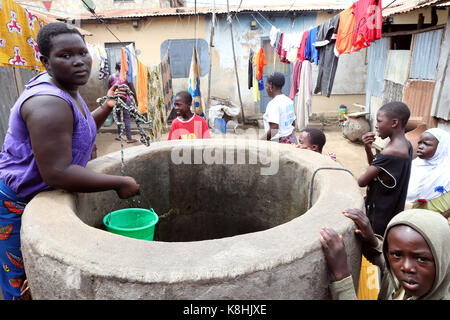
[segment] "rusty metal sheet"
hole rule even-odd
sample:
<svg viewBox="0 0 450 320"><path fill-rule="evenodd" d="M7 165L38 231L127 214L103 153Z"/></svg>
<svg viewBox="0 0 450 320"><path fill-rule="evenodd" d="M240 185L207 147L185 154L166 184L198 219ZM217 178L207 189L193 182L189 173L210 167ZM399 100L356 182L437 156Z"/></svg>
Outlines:
<svg viewBox="0 0 450 320"><path fill-rule="evenodd" d="M216 6L214 10L212 6L206 6L204 7L197 7L195 12L194 7L168 8L152 8L114 9L98 11L97 15L104 19L123 18L132 18L156 16L187 15L202 14L200 15L211 14L213 11L217 14L224 14L228 12L226 6ZM349 4L337 1L333 1L318 3L310 2L291 5L277 5L239 6L230 6L230 12L265 12L304 11L341 11L348 8ZM97 18L89 13L85 13L76 17L82 20L94 20Z"/></svg>
<svg viewBox="0 0 450 320"><path fill-rule="evenodd" d="M435 81L417 80L409 79L404 88L404 92L403 101L407 104L411 111L411 117L421 117L423 122L427 124L428 127L436 127L435 119L431 115L431 108L433 99L433 95L435 86Z"/></svg>

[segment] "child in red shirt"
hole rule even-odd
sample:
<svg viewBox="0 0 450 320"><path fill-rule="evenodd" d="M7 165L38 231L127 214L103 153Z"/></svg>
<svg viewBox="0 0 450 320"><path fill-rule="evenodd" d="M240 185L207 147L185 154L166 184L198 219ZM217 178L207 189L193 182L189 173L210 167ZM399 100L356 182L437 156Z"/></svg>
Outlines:
<svg viewBox="0 0 450 320"><path fill-rule="evenodd" d="M178 117L173 122L170 130L168 140L189 139L196 139L211 138L208 126L204 118L201 117L191 111L192 97L188 91L180 91L175 97L174 108Z"/></svg>

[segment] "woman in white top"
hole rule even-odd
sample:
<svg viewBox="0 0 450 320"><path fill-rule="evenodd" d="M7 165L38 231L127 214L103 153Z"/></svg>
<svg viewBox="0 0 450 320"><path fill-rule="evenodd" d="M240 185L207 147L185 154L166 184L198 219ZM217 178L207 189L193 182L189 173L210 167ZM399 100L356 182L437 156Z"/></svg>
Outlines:
<svg viewBox="0 0 450 320"><path fill-rule="evenodd" d="M292 100L282 93L282 88L285 82L284 74L277 72L275 72L269 76L266 82L266 90L268 94L272 99L268 104L263 118L264 122L265 136L262 138L271 141L277 141L280 143L293 144L297 146L298 142L294 132L295 119L294 104Z"/></svg>
<svg viewBox="0 0 450 320"><path fill-rule="evenodd" d="M438 128L432 128L423 132L418 142L417 157L412 161L411 174L409 182L406 203L414 208L420 208L435 211L440 213L450 221L450 172L449 168L450 160L450 135L445 131Z"/></svg>

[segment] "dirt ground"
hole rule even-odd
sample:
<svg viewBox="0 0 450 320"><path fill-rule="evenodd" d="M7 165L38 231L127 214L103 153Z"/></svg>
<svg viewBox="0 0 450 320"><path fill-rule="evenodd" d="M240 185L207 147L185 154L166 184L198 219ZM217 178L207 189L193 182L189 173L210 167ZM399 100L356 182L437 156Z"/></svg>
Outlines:
<svg viewBox="0 0 450 320"><path fill-rule="evenodd" d="M363 145L358 143L354 143L345 138L342 134L341 127L336 123L325 124L323 128L327 140L323 150L324 155L328 152L335 152L337 160L342 166L350 170L356 178L362 175L368 167L366 156ZM115 140L116 135L113 129L109 129L108 132L102 131L98 134L96 143L97 145L97 155L99 157L108 153L120 150L120 141ZM124 147L127 148L140 145L140 141L132 144L124 143ZM161 137L161 141L167 140L168 134L166 133ZM139 135L134 130L133 138L139 140ZM219 136L217 134L211 133L212 138ZM361 188L363 194L365 194L365 188ZM241 134L245 135L246 129Z"/></svg>

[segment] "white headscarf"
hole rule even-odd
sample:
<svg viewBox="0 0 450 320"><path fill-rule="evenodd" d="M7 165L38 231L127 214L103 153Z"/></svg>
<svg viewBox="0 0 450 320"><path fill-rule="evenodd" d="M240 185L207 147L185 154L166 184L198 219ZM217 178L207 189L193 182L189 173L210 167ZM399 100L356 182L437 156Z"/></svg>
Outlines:
<svg viewBox="0 0 450 320"><path fill-rule="evenodd" d="M433 135L439 142L435 153L431 159L421 159L418 157L412 161L411 173L406 202L413 203L418 199L422 199L431 200L440 197L442 193L434 190L436 187L441 186L450 193L450 147L449 134L444 130L435 128L424 131Z"/></svg>

